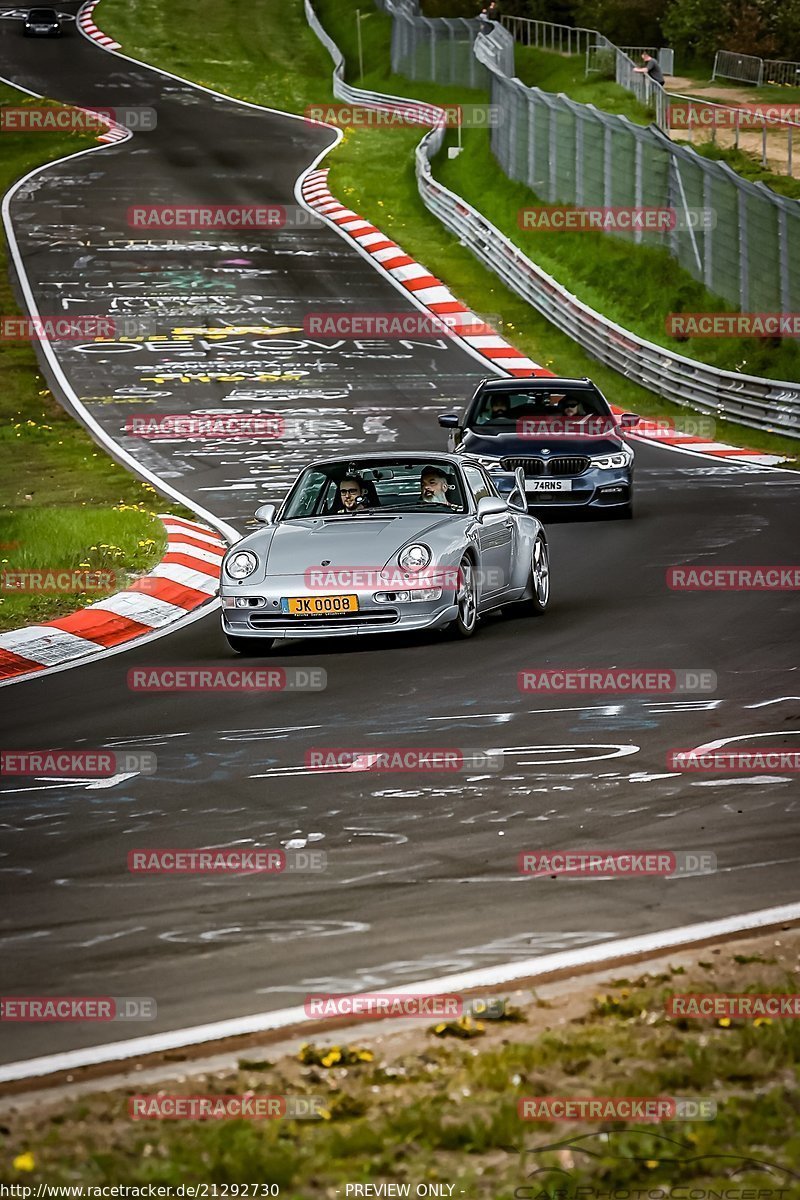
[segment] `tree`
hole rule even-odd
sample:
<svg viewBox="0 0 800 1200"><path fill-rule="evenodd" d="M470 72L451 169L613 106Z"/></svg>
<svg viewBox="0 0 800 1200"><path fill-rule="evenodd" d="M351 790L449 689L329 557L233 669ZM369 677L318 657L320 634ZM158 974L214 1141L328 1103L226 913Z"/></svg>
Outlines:
<svg viewBox="0 0 800 1200"><path fill-rule="evenodd" d="M800 0L784 0L772 9L770 26L773 31L778 48L776 57L790 61L800 62Z"/></svg>
<svg viewBox="0 0 800 1200"><path fill-rule="evenodd" d="M577 23L596 29L617 45L660 46L663 38L661 23L667 0L580 0L577 9Z"/></svg>
<svg viewBox="0 0 800 1200"><path fill-rule="evenodd" d="M718 49L739 49L729 43L731 18L730 4L723 0L716 4L709 4L707 0L670 0L661 23L664 36L681 59L710 59Z"/></svg>

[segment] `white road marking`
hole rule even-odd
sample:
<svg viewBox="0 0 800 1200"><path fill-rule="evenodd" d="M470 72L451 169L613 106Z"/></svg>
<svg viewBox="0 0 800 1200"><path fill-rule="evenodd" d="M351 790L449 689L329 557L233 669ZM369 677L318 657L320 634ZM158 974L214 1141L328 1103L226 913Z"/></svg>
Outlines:
<svg viewBox="0 0 800 1200"><path fill-rule="evenodd" d="M113 787L126 780L137 777L140 773L138 770L131 772L125 772L106 778L95 780L87 785L87 788L93 790L104 790Z"/></svg>
<svg viewBox="0 0 800 1200"><path fill-rule="evenodd" d="M558 970L601 967L605 962L686 947L697 941L733 935L792 921L800 921L800 902L596 944L401 985L392 989L400 993L437 993L480 988L495 988L522 978L532 978ZM55 1072L72 1071L88 1066L111 1063L182 1048L299 1025L313 1026L303 1005L221 1021L0 1065L0 1083L45 1076Z"/></svg>
<svg viewBox="0 0 800 1200"><path fill-rule="evenodd" d="M110 934L102 935L84 942L77 943L76 945L82 948L87 948L138 932L144 931L148 928L145 926L137 926L132 929L120 931Z"/></svg>

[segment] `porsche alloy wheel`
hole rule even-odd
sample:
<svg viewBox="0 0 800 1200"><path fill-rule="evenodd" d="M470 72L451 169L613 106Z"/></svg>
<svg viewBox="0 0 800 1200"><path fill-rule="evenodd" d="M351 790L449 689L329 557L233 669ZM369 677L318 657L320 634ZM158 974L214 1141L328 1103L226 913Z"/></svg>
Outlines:
<svg viewBox="0 0 800 1200"><path fill-rule="evenodd" d="M539 615L546 610L549 601L550 591L550 577L549 554L547 542L540 533L536 538L533 549L531 571L531 596L529 600L529 609L533 615Z"/></svg>
<svg viewBox="0 0 800 1200"><path fill-rule="evenodd" d="M478 607L477 588L477 579L472 561L469 557L465 556L459 566L459 586L456 596L458 611L457 617L450 627L454 636L466 638L474 634L477 624Z"/></svg>

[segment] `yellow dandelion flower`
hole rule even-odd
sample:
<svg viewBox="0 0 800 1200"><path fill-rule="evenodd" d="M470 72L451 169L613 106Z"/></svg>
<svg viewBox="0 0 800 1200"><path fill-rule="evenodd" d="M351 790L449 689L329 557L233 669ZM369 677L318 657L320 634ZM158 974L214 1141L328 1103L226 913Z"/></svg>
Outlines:
<svg viewBox="0 0 800 1200"><path fill-rule="evenodd" d="M723 1028L729 1028L731 1024L731 1018L723 1017L718 1020L717 1025Z"/></svg>
<svg viewBox="0 0 800 1200"><path fill-rule="evenodd" d="M21 1171L33 1171L35 1168L35 1161L33 1155L29 1152L24 1152L14 1158L12 1164L15 1169Z"/></svg>
<svg viewBox="0 0 800 1200"><path fill-rule="evenodd" d="M646 1160L645 1165L648 1169L655 1169L659 1164L659 1160Z"/></svg>

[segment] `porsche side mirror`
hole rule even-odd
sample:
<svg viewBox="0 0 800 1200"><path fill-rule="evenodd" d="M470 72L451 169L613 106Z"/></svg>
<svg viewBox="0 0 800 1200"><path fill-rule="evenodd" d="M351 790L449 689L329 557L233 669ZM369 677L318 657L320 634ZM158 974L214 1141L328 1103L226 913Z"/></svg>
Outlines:
<svg viewBox="0 0 800 1200"><path fill-rule="evenodd" d="M640 416L634 413L625 412L620 416L620 424L622 428L630 428L635 426L640 422L641 418Z"/></svg>
<svg viewBox="0 0 800 1200"><path fill-rule="evenodd" d="M514 472L515 486L511 493L507 499L510 506L527 513L528 509L526 488L525 487L525 475L522 467L517 467Z"/></svg>
<svg viewBox="0 0 800 1200"><path fill-rule="evenodd" d="M459 428L459 413L455 411L438 414L438 423L441 427L448 428Z"/></svg>
<svg viewBox="0 0 800 1200"><path fill-rule="evenodd" d="M260 523L269 525L274 524L278 506L273 503L267 503L259 507L254 514L256 520Z"/></svg>
<svg viewBox="0 0 800 1200"><path fill-rule="evenodd" d="M477 507L477 515L479 522L488 516L507 512L508 506L506 501L499 497L495 496L483 496L478 500Z"/></svg>

